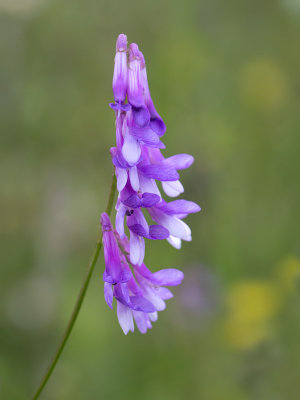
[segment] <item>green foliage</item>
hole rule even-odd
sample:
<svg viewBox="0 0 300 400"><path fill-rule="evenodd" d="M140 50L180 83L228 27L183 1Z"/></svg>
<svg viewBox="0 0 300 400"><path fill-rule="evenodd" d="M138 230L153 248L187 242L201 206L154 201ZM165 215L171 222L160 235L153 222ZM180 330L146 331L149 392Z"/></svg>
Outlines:
<svg viewBox="0 0 300 400"><path fill-rule="evenodd" d="M96 240L100 212L104 211L112 169L109 149L115 142L114 117L107 104L112 100L111 84L116 36L126 32L130 41L136 41L145 54L152 97L168 128L164 139L167 155L183 152L195 155L195 165L181 173L186 198L202 205L202 213L189 217L194 242L185 243L180 253L165 243L147 243L146 261L152 268L175 267L185 270L187 285L174 290L175 295L149 333L124 336L114 313L104 304L102 279L103 261L98 263L86 299L70 340L42 398L52 400L116 399L174 400L186 398L212 400L254 400L298 399L300 389L299 236L300 171L299 164L299 9L294 1L282 0L277 2L263 1L215 0L204 2L171 0L146 2L86 0L2 0L0 6L1 60L0 213L1 224L0 319L0 398L14 400L30 397L40 379L66 325ZM190 309L183 300L198 271L207 271L194 283L199 303ZM198 297L208 302L209 313Z"/></svg>

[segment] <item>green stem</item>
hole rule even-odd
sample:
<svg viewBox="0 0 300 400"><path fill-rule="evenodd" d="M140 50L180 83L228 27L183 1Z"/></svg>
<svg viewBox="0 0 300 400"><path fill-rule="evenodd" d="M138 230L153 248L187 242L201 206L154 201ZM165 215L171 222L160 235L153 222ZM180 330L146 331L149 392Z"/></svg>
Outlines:
<svg viewBox="0 0 300 400"><path fill-rule="evenodd" d="M36 392L32 398L32 400L36 400L40 395L52 374L55 367L61 355L70 335L74 325L77 318L82 304L94 269L98 259L98 257L102 247L102 233L100 228L96 247L93 256L88 268L79 293L71 316L67 326L60 343L48 368ZM113 174L112 181L106 209L106 213L110 216L112 210L114 197L116 190L116 178L114 172Z"/></svg>

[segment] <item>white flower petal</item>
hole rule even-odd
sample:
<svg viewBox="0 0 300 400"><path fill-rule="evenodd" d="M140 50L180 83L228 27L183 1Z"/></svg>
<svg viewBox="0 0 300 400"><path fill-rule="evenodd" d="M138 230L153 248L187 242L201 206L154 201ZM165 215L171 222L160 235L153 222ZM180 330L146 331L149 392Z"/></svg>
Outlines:
<svg viewBox="0 0 300 400"><path fill-rule="evenodd" d="M149 287L143 289L145 290L144 297L148 300L153 304L157 311L163 311L166 307L166 305L164 301L155 291L156 290Z"/></svg>
<svg viewBox="0 0 300 400"><path fill-rule="evenodd" d="M167 240L174 248L179 249L181 248L181 239L178 238L171 235L167 238Z"/></svg>
<svg viewBox="0 0 300 400"><path fill-rule="evenodd" d="M184 240L189 241L191 240L191 231L189 227L186 223L179 219L175 217L171 216L166 216L165 220L163 225L168 229L171 235Z"/></svg>
<svg viewBox="0 0 300 400"><path fill-rule="evenodd" d="M130 260L132 264L137 265L141 265L143 261L145 252L145 243L143 238L137 235L130 231Z"/></svg>
<svg viewBox="0 0 300 400"><path fill-rule="evenodd" d="M148 234L149 230L149 227L144 215L141 209L136 209L136 210L134 214L134 218L136 222L137 223L143 226L143 227Z"/></svg>
<svg viewBox="0 0 300 400"><path fill-rule="evenodd" d="M161 195L156 183L154 179L149 179L145 177L140 173L139 172L140 189L142 193L147 193L145 192L156 194L161 197Z"/></svg>
<svg viewBox="0 0 300 400"><path fill-rule="evenodd" d="M120 168L116 168L117 172L117 188L119 192L124 188L127 182L127 170L125 169Z"/></svg>
<svg viewBox="0 0 300 400"><path fill-rule="evenodd" d="M153 209L149 209L149 212L153 219L159 224L163 226L169 230L170 234L171 235L177 238L189 241L191 240L191 231L188 225L180 219L173 216L168 215L153 207Z"/></svg>
<svg viewBox="0 0 300 400"><path fill-rule="evenodd" d="M148 313L148 315L151 321L154 322L158 319L158 314L156 311L152 313Z"/></svg>
<svg viewBox="0 0 300 400"><path fill-rule="evenodd" d="M127 162L131 165L132 165L136 164L140 157L141 153L141 148L139 143L128 131L125 135L122 151L123 156Z"/></svg>
<svg viewBox="0 0 300 400"><path fill-rule="evenodd" d="M137 265L139 266L143 263L145 255L145 240L142 238L140 238L140 255Z"/></svg>
<svg viewBox="0 0 300 400"><path fill-rule="evenodd" d="M174 181L162 182L162 186L165 193L170 197L176 197L182 193L184 192L184 188L180 181L178 180L176 181Z"/></svg>
<svg viewBox="0 0 300 400"><path fill-rule="evenodd" d="M134 166L129 169L129 176L131 185L134 191L138 192L139 190L140 185L139 180L137 169L137 168L138 167Z"/></svg>
<svg viewBox="0 0 300 400"><path fill-rule="evenodd" d="M134 326L132 312L129 308L118 301L117 302L117 314L119 323L125 335L130 331L134 332Z"/></svg>
<svg viewBox="0 0 300 400"><path fill-rule="evenodd" d="M133 311L133 314L137 327L142 334L146 333L148 328L147 321L147 316L144 312L138 311Z"/></svg>
<svg viewBox="0 0 300 400"><path fill-rule="evenodd" d="M116 227L116 231L117 231L121 238L123 238L125 234L124 231L124 219L126 211L126 207L121 204L117 210L115 223Z"/></svg>

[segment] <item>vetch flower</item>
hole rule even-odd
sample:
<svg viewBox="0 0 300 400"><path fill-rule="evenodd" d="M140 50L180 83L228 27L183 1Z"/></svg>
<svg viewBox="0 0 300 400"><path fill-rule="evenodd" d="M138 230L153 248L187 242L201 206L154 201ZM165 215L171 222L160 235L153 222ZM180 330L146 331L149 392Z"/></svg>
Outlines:
<svg viewBox="0 0 300 400"><path fill-rule="evenodd" d="M167 203L162 196L156 181L161 182L163 190L169 197L175 197L184 192L178 171L188 168L194 161L193 156L186 154L179 154L165 158L161 151L165 146L161 140L166 131L166 125L156 109L150 94L145 59L137 44L132 43L127 47L127 36L120 34L117 41L113 82L114 103L110 104L116 115L116 146L111 148L110 152L117 180L118 199L115 207L116 211L115 230L107 214L102 214L101 221L103 232L103 243L105 260L104 285L104 296L109 307L113 308L113 298L117 303L117 313L119 322L125 334L134 330L134 320L140 332L145 333L157 318L157 312L165 309L165 301L174 295L164 286L175 286L180 284L185 276L178 269L164 269L153 273L144 265L145 240L166 240L178 250L181 246L181 241L192 241L191 231L188 225L182 221L187 215L200 211L200 207L193 202L180 199ZM149 224L144 216L145 211L154 222Z"/></svg>
<svg viewBox="0 0 300 400"><path fill-rule="evenodd" d="M111 284L115 284L121 282L126 282L130 279L132 275L130 270L127 266L122 255L116 240L109 217L105 212L101 216L101 222L103 235L102 237L103 243L105 264L106 268L103 275L103 280Z"/></svg>
<svg viewBox="0 0 300 400"><path fill-rule="evenodd" d="M117 304L117 316L124 334L134 330L134 321L142 334L152 327L152 322L157 321L158 311L164 310L166 306L165 301L174 295L165 287L180 285L185 275L177 269L163 269L153 273L144 265L145 239L158 240L166 239L176 248L181 248L181 240L191 241L191 229L181 220L189 214L199 211L200 207L194 203L183 200L165 203L155 180L161 181L164 192L171 197L176 197L185 190L179 180L178 170L188 168L193 162L193 156L181 154L165 158L160 151L166 147L160 139L166 133L166 125L154 106L150 93L147 76L145 58L136 43L131 43L128 48L126 35L120 34L117 40L114 70L112 86L114 99L110 106L115 113L116 139L116 146L111 148L110 152L115 170L107 205L107 213L101 214L102 241L97 241L96 248L77 299L69 322L57 351L33 398L38 398L52 373L66 343L76 320L100 252L102 246L104 250L105 270L103 274L105 302L113 309L114 298ZM118 192L118 199L116 205L116 229L114 229L109 217L116 188ZM156 224L148 224L144 214L145 210L149 215Z"/></svg>
<svg viewBox="0 0 300 400"><path fill-rule="evenodd" d="M160 136L164 135L164 134L166 130L166 126L164 122L156 110L151 97L148 83L145 60L143 54L139 50L139 54L141 61L141 73L140 71L141 82L143 89L145 103L149 111L150 115L150 121L149 125L152 130Z"/></svg>
<svg viewBox="0 0 300 400"><path fill-rule="evenodd" d="M114 95L115 103L111 103L110 105L114 110L118 110L127 111L130 107L127 105L123 105L126 97L127 83L127 39L126 35L122 34L118 38L116 45L115 65L113 79L113 91Z"/></svg>
<svg viewBox="0 0 300 400"><path fill-rule="evenodd" d="M132 107L133 116L135 124L140 127L144 127L148 125L150 120L150 112L146 106L144 97L143 92L143 88L141 78L141 64L142 62L139 50L137 44L132 43L129 48L129 58L128 81L128 89L127 93L128 97L128 101Z"/></svg>
<svg viewBox="0 0 300 400"><path fill-rule="evenodd" d="M150 208L149 207L149 212L153 220L168 230L170 234L167 239L170 244L177 249L181 249L181 240L190 241L192 240L191 231L188 225L181 220L191 213L195 213L200 211L200 207L195 203L190 201L182 200L177 200L167 203L163 200L161 202Z"/></svg>
<svg viewBox="0 0 300 400"><path fill-rule="evenodd" d="M130 331L134 332L134 320L141 333L146 333L152 326L151 322L156 321L158 316L157 312L164 310L166 306L165 300L172 298L173 296L169 289L163 286L175 286L180 284L184 278L184 274L180 271L176 269L164 269L153 273L143 264L139 266L135 264L129 259L131 251L131 247L126 236L122 240L116 231L112 231L108 215L104 213L101 217L103 231L113 236L109 241L104 241L104 250L107 245L110 252L111 243L118 242L118 258L119 262L118 267L126 278L117 283L108 273L114 269L107 270L104 276L104 297L109 307L113 309L113 300L115 297L117 304L117 313L119 322L125 334ZM129 266L129 262L132 267L132 274Z"/></svg>

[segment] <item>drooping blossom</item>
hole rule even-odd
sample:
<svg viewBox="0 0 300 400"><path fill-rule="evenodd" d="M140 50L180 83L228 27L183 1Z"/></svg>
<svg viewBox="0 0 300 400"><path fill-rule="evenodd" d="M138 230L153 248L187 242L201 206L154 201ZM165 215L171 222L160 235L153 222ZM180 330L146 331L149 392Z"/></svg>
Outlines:
<svg viewBox="0 0 300 400"><path fill-rule="evenodd" d="M140 267L130 261L130 243L125 235L122 240L116 230L113 230L109 217L105 212L101 216L101 221L103 233L103 241L105 253L105 262L106 268L103 276L104 282L104 297L109 307L113 308L113 298L115 298L117 303L117 312L119 322L125 334L134 330L133 320L135 320L137 327L142 333L146 333L147 329L151 328L151 322L156 321L157 317L157 311L161 311L165 309L165 301L173 296L171 292L163 286L175 286L181 283L184 277L183 273L176 269L164 269L153 273L148 269L144 263ZM132 272L129 266L129 263L132 267Z"/></svg>
<svg viewBox="0 0 300 400"><path fill-rule="evenodd" d="M145 247L145 240L167 240L173 246L179 250L182 240L191 241L191 231L188 225L182 221L187 215L200 211L200 207L191 201L177 200L167 203L162 197L156 181L160 181L164 192L171 197L175 197L183 193L184 189L181 183L178 171L188 168L194 161L193 157L187 154L180 154L165 158L161 152L165 147L161 139L166 130L166 125L156 109L150 94L147 76L145 59L137 44L133 43L128 47L126 35L122 34L117 39L113 84L114 103L109 104L116 114L116 146L110 149L117 180L118 199L116 205L116 217L114 229L107 214L102 214L101 219L105 260L106 267L103 277L105 284L104 291L107 304L112 308L113 298L116 298L118 319L125 334L134 329L134 319L139 330L144 333L151 327L151 323L157 319L157 311L162 311L165 307L165 301L173 296L165 286L175 286L181 283L184 276L182 272L176 269L164 269L153 273L144 265ZM143 213L147 211L154 223L149 225Z"/></svg>

